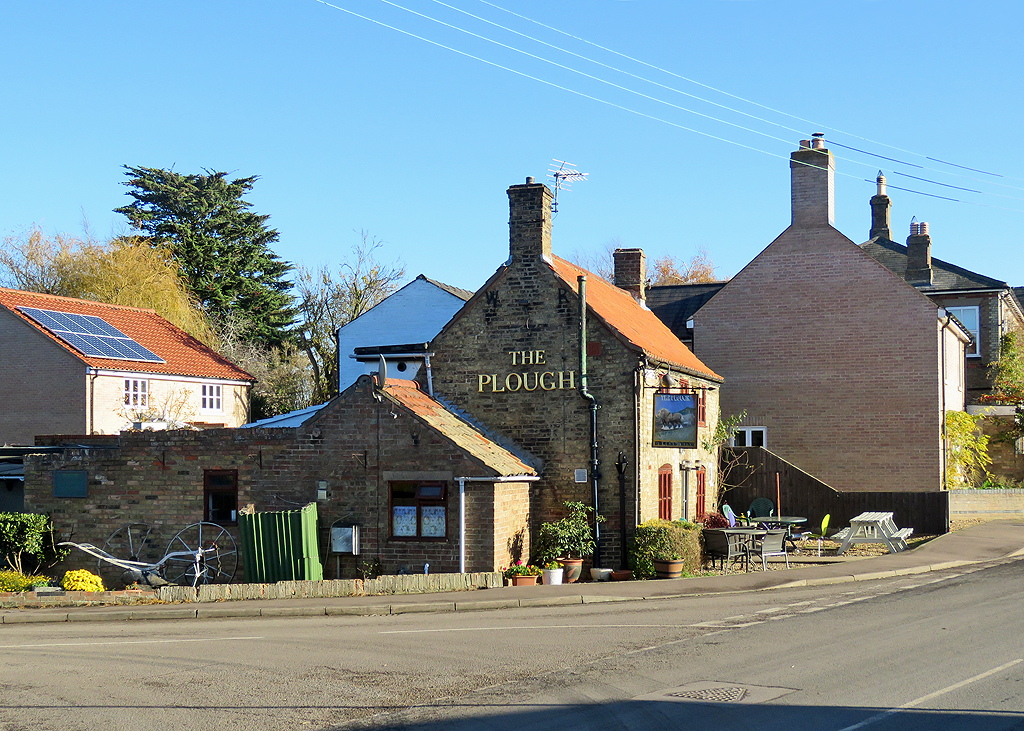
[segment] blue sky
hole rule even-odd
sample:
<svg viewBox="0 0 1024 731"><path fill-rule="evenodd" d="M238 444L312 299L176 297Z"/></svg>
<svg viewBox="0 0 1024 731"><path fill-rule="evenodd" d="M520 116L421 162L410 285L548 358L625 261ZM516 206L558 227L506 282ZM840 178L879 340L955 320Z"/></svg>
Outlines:
<svg viewBox="0 0 1024 731"><path fill-rule="evenodd" d="M1024 286L1020 239L1024 215L1024 153L1019 137L1022 92L1019 3L834 0L827 2L634 0L447 0L448 5L664 86L601 67L482 22L431 0L289 0L134 2L52 0L5 7L0 35L3 153L0 163L0 235L38 225L48 232L81 233L84 220L99 237L123 231L124 219L111 210L127 202L122 164L261 176L249 200L281 233L277 254L303 266L341 263L363 229L385 242L381 258L403 260L410 278L418 273L475 290L507 256L507 188L531 175L544 180L553 157L574 163L590 177L562 195L553 235L556 254L602 249L610 240L685 259L705 247L723 276L732 276L789 225L789 154L800 140L819 130L836 142L902 161L894 163L830 145L837 158L837 228L858 243L867 238L871 181L880 167L895 185L967 201L959 203L891 189L895 238L904 242L912 215L930 223L935 257ZM627 88L617 88L402 11L396 4ZM352 12L468 54L462 55L356 16ZM905 177L902 173L980 192L971 193ZM677 106L716 117L752 131L697 116ZM744 116L677 91L745 112ZM927 157L985 171L970 172ZM575 36L558 33L500 8Z"/></svg>

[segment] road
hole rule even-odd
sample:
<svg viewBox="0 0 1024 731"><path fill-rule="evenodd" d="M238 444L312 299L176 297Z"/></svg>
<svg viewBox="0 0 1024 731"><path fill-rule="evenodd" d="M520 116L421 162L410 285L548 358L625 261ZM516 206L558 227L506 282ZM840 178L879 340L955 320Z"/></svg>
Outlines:
<svg viewBox="0 0 1024 731"><path fill-rule="evenodd" d="M0 731L134 729L455 729L661 729L883 731L917 729L989 731L1024 728L1024 637L1021 614L1024 598L1024 563L1006 560L971 568L870 582L699 597L452 614L80 623L0 626Z"/></svg>

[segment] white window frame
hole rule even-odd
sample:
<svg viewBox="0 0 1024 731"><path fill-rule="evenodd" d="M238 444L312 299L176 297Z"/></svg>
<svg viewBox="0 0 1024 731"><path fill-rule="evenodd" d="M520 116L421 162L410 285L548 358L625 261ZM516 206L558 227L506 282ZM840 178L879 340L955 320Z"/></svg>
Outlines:
<svg viewBox="0 0 1024 731"><path fill-rule="evenodd" d="M945 308L947 312L955 317L971 334L974 340L974 346L967 346L966 357L981 358L981 347L980 330L981 326L980 317L980 306L974 305L972 306L948 306ZM962 313L969 310L973 312L976 326L973 330L965 319ZM975 349L971 352L972 347Z"/></svg>
<svg viewBox="0 0 1024 731"><path fill-rule="evenodd" d="M767 448L768 444L767 435L767 428L762 426L748 426L746 427L737 427L730 438L730 446L736 446L735 439L736 434L742 432L744 435L744 446L751 446L752 439L751 438L753 433L761 433L762 444L760 446Z"/></svg>
<svg viewBox="0 0 1024 731"><path fill-rule="evenodd" d="M223 386L220 384L205 384L201 384L200 395L200 411L206 413L223 413Z"/></svg>
<svg viewBox="0 0 1024 731"><path fill-rule="evenodd" d="M150 399L150 389L148 379L125 378L124 383L123 400L124 406L128 409L148 408Z"/></svg>

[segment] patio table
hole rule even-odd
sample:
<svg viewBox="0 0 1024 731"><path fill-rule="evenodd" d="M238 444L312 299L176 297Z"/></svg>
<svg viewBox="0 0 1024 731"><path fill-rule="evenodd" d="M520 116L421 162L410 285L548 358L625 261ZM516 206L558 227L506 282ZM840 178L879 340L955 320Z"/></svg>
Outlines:
<svg viewBox="0 0 1024 731"><path fill-rule="evenodd" d="M893 520L893 512L865 512L850 520L850 526L836 534L833 539L841 538L842 543L836 555L842 555L850 545L861 543L885 543L892 554L907 549L906 539L913 533L913 528L898 529Z"/></svg>

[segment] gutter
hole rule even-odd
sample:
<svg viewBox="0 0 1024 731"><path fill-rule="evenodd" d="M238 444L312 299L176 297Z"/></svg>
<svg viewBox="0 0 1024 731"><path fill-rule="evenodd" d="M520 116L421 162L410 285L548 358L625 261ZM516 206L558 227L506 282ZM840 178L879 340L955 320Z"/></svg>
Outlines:
<svg viewBox="0 0 1024 731"><path fill-rule="evenodd" d="M594 517L594 536L595 542L594 567L601 567L601 541L599 515L599 470L597 424L597 411L599 407L595 398L588 390L588 381L586 351L587 342L586 321L587 312L586 293L586 276L580 275L578 279L578 286L580 313L579 338L580 376L580 395L589 402L590 410L591 457L590 462L590 471Z"/></svg>

